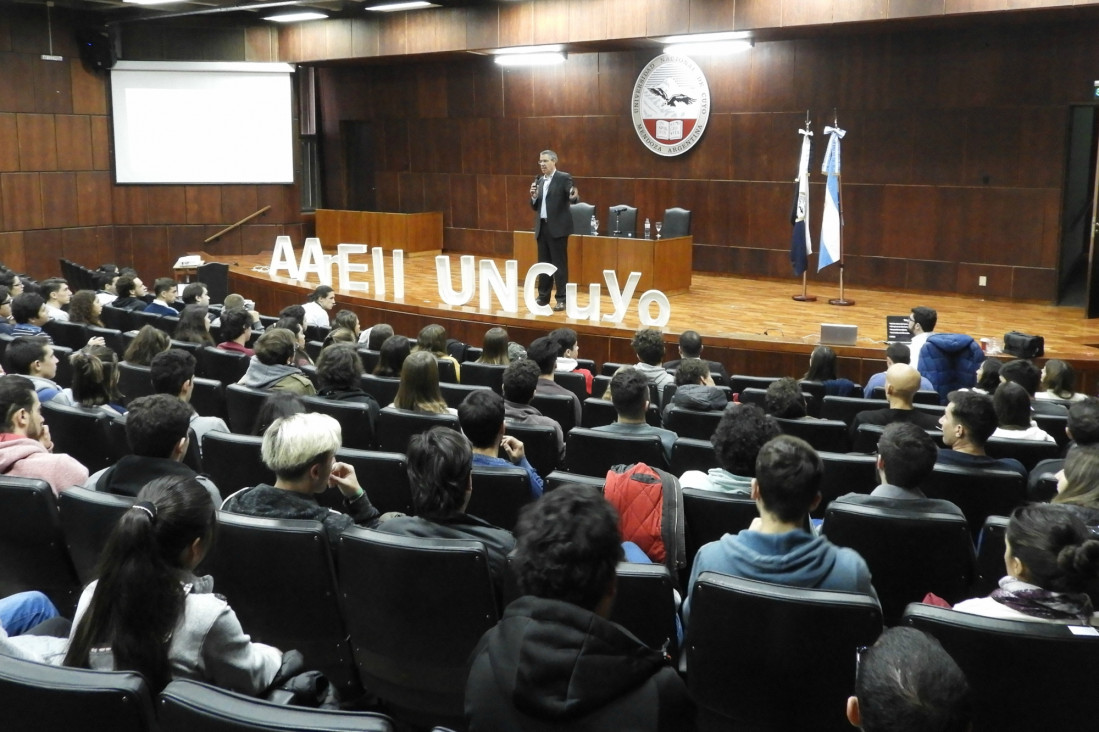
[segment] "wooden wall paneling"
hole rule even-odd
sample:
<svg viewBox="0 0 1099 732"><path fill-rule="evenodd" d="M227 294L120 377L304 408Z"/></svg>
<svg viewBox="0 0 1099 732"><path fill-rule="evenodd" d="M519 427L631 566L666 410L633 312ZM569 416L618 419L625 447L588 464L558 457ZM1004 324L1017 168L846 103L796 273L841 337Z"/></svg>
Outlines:
<svg viewBox="0 0 1099 732"><path fill-rule="evenodd" d="M496 65L492 59L475 57L471 60L471 64L475 71L473 82L473 89L478 109L476 116L498 118L504 116L504 97L503 68Z"/></svg>
<svg viewBox="0 0 1099 732"><path fill-rule="evenodd" d="M533 176L517 176L505 176L504 180L507 197L507 222L506 229L510 231L532 231L534 211L530 207L529 187ZM581 201L589 202L586 191L580 189Z"/></svg>
<svg viewBox="0 0 1099 732"><path fill-rule="evenodd" d="M222 209L221 186L213 185L189 185L184 187L184 193L186 209L185 224L231 224L222 217Z"/></svg>
<svg viewBox="0 0 1099 732"><path fill-rule="evenodd" d="M170 269L171 265L180 256L205 249L204 239L215 231L216 227L198 225L164 226L164 248L158 252L158 258L151 266L158 272L158 276L171 276Z"/></svg>
<svg viewBox="0 0 1099 732"><path fill-rule="evenodd" d="M107 116L92 116L90 121L92 152L92 165L95 170L104 171L111 171L110 136Z"/></svg>
<svg viewBox="0 0 1099 732"><path fill-rule="evenodd" d="M577 150L567 151L574 163L567 170L578 178L587 177L612 175L617 165L618 155L616 141L618 134L619 121L616 117L602 116L586 116L575 118L570 124L577 135L574 139L578 142L582 140L584 145L583 151ZM565 154L559 150L559 155Z"/></svg>
<svg viewBox="0 0 1099 732"><path fill-rule="evenodd" d="M500 46L500 27L499 8L492 6L487 7L471 7L465 9L465 47L471 50L493 48Z"/></svg>
<svg viewBox="0 0 1099 732"><path fill-rule="evenodd" d="M48 48L49 38L49 30L46 23L44 7L23 6L8 10L11 24L11 50L17 53L30 54L36 58Z"/></svg>
<svg viewBox="0 0 1099 732"><path fill-rule="evenodd" d="M226 257L238 256L246 253L250 255L254 252L245 252L243 248L243 233L241 227L224 234L210 243L206 243L206 239L221 231L224 227L217 225L206 225L197 234L200 238L197 244L192 244L190 239L186 240L184 254L201 250L212 254L216 252L218 255ZM174 254L176 243L170 238L170 251Z"/></svg>
<svg viewBox="0 0 1099 732"><path fill-rule="evenodd" d="M880 229L876 236L875 254L886 257L942 259L946 254L940 250L945 243L938 235L938 204L940 197L934 187L887 185L882 187ZM821 218L818 212L817 221Z"/></svg>
<svg viewBox="0 0 1099 732"><path fill-rule="evenodd" d="M24 232L24 253L26 272L35 279L39 280L59 275L59 254L62 250L62 231L58 229L39 229Z"/></svg>
<svg viewBox="0 0 1099 732"><path fill-rule="evenodd" d="M354 18L352 22L352 54L356 57L371 57L380 55L380 22L374 18Z"/></svg>
<svg viewBox="0 0 1099 732"><path fill-rule="evenodd" d="M245 60L251 62L273 62L278 61L278 33L276 29L264 26L249 26L244 29L245 39Z"/></svg>
<svg viewBox="0 0 1099 732"><path fill-rule="evenodd" d="M380 132L378 139L380 149L376 151L379 164L378 169L394 172L408 171L412 169L412 148L411 139L415 139L417 149L422 142L420 138L410 137L409 124L406 120L383 120L380 125Z"/></svg>
<svg viewBox="0 0 1099 732"><path fill-rule="evenodd" d="M56 153L62 169L69 170L94 170L93 152L91 134L91 117L86 115L57 115L54 117L56 138Z"/></svg>
<svg viewBox="0 0 1099 732"><path fill-rule="evenodd" d="M131 185L113 185L111 190L113 202L113 220L116 225L136 225L143 224L146 220L147 196L149 188Z"/></svg>
<svg viewBox="0 0 1099 732"><path fill-rule="evenodd" d="M607 0L570 0L568 4L568 38L570 42L601 40L611 37L608 31L608 13Z"/></svg>
<svg viewBox="0 0 1099 732"><path fill-rule="evenodd" d="M445 13L449 15L450 11L439 10L434 12L402 13L405 17L405 26L404 31L406 42L405 52L409 54L429 53L444 50L437 35L438 29L435 19L439 13Z"/></svg>
<svg viewBox="0 0 1099 732"><path fill-rule="evenodd" d="M80 227L78 228L66 228L61 231L61 246L57 253L57 257L63 257L80 264L94 268L98 265L97 259L98 249L96 242L100 235L97 227ZM74 293L77 288L73 287Z"/></svg>
<svg viewBox="0 0 1099 732"><path fill-rule="evenodd" d="M255 186L247 185L222 185L220 191L221 211L216 221L228 224L238 221L262 208L258 201L258 192Z"/></svg>
<svg viewBox="0 0 1099 732"><path fill-rule="evenodd" d="M132 266L137 269L144 283L148 286L156 277L167 276L166 269L171 265L168 243L168 227L146 225L131 227L132 249Z"/></svg>
<svg viewBox="0 0 1099 732"><path fill-rule="evenodd" d="M501 4L498 9L499 15L499 42L501 47L530 45L535 43L534 3L529 1L524 3L511 3Z"/></svg>
<svg viewBox="0 0 1099 732"><path fill-rule="evenodd" d="M449 175L451 218L451 226L459 228L478 228L478 198L477 175Z"/></svg>
<svg viewBox="0 0 1099 732"><path fill-rule="evenodd" d="M799 2L782 2L782 26L794 26L828 24L833 23L834 11L834 0L803 0Z"/></svg>
<svg viewBox="0 0 1099 732"><path fill-rule="evenodd" d="M35 108L37 112L46 113L67 114L73 112L71 76L66 62L49 61L38 59L33 68L35 76L34 81L36 101Z"/></svg>
<svg viewBox="0 0 1099 732"><path fill-rule="evenodd" d="M507 228L507 199L506 178L502 176L481 175L476 176L478 216L478 229L503 230Z"/></svg>
<svg viewBox="0 0 1099 732"><path fill-rule="evenodd" d="M0 14L0 53L8 53L12 51L12 36L11 38L12 22L11 17L7 14Z"/></svg>
<svg viewBox="0 0 1099 732"><path fill-rule="evenodd" d="M19 171L19 157L17 123L17 115L13 113L0 113L0 171Z"/></svg>
<svg viewBox="0 0 1099 732"><path fill-rule="evenodd" d="M484 174L492 172L491 153L494 141L492 137L492 121L486 118L458 119L461 143L460 148L460 158L461 172L469 174Z"/></svg>
<svg viewBox="0 0 1099 732"><path fill-rule="evenodd" d="M1024 132L1018 128L1017 109L975 109L967 115L965 130L965 164L962 181L966 185L1007 187L1020 185L1031 166L1032 157L1024 145ZM1003 150L1016 150L1016 156L1005 156L997 153ZM1052 167L1059 168L1058 162L1043 161ZM1026 130L1025 137L1029 138L1032 131Z"/></svg>
<svg viewBox="0 0 1099 732"><path fill-rule="evenodd" d="M24 250L24 233L20 231L18 232L0 232L0 249L3 253L3 260L4 265L19 272L26 272L26 262Z"/></svg>
<svg viewBox="0 0 1099 732"><path fill-rule="evenodd" d="M278 227L272 224L249 224L241 227L241 254L251 254L266 251L273 251Z"/></svg>
<svg viewBox="0 0 1099 732"><path fill-rule="evenodd" d="M848 280L860 286L866 286L901 289L905 288L905 282L907 271L907 265L905 260L901 258L878 256L866 256L851 260L850 273L852 279Z"/></svg>
<svg viewBox="0 0 1099 732"><path fill-rule="evenodd" d="M466 28L471 19L479 16L472 15L469 8L452 8L447 10L423 14L432 21L435 27L435 43L438 50L451 51L464 50L469 49Z"/></svg>
<svg viewBox="0 0 1099 732"><path fill-rule="evenodd" d="M640 60L641 53L604 52L597 54L598 71L597 80L598 86L593 95L594 106L590 108L590 114L611 115L617 117L630 115L632 87L643 65Z"/></svg>
<svg viewBox="0 0 1099 732"><path fill-rule="evenodd" d="M860 110L845 112L839 127L852 131L842 140L842 175L845 181L871 184L908 183L913 179L912 169L919 165L911 156L911 147L907 142L915 132L910 123L910 115L898 110ZM825 122L830 125L832 121L829 114L820 118L819 127L814 123L814 163L810 171L813 177L826 178L821 172L821 164L827 147L829 136L824 134Z"/></svg>
<svg viewBox="0 0 1099 732"><path fill-rule="evenodd" d="M690 32L690 6L682 0L645 0L644 11L645 32L643 34L651 37L665 35L684 34ZM638 14L638 3L632 3L628 0L608 0L609 13L620 16ZM610 22L613 29L615 21L613 17Z"/></svg>
<svg viewBox="0 0 1099 732"><path fill-rule="evenodd" d="M92 115L107 115L107 102L106 77L91 72L85 69L82 63L75 60L68 63L72 102L72 110L73 114Z"/></svg>
<svg viewBox="0 0 1099 732"><path fill-rule="evenodd" d="M1012 278L1010 296L1017 299L1039 300L1052 302L1057 292L1057 271L1053 269L1045 269L1014 267L1012 271Z"/></svg>
<svg viewBox="0 0 1099 732"><path fill-rule="evenodd" d="M541 0L531 4L534 10L533 23L533 45L558 42L569 37L569 0Z"/></svg>
<svg viewBox="0 0 1099 732"><path fill-rule="evenodd" d="M536 160L533 165L528 158L530 154L522 149L519 135L520 123L517 119L503 118L492 118L490 122L490 133L493 144L489 146L490 162L489 172L499 175L513 175L522 170L529 170L532 177L537 171Z"/></svg>
<svg viewBox="0 0 1099 732"><path fill-rule="evenodd" d="M294 23L279 24L278 33L277 52L279 61L291 63L305 60L302 48L302 24Z"/></svg>
<svg viewBox="0 0 1099 732"><path fill-rule="evenodd" d="M444 118L448 117L446 67L439 65L433 65L424 69L417 75L416 96L419 115L422 118Z"/></svg>
<svg viewBox="0 0 1099 732"><path fill-rule="evenodd" d="M402 55L408 53L407 28L406 18L411 14L405 13L384 13L379 22L380 55L387 56Z"/></svg>
<svg viewBox="0 0 1099 732"><path fill-rule="evenodd" d="M376 203L378 210L385 211L400 211L400 205L398 173L387 171L375 171Z"/></svg>
<svg viewBox="0 0 1099 732"><path fill-rule="evenodd" d="M742 246L748 244L751 211L750 194L750 186L742 182L728 182L722 181L710 186L710 197L707 208L703 210L692 210L692 219L691 230L696 242L702 242L730 246ZM793 200L792 184L790 187L791 207Z"/></svg>
<svg viewBox="0 0 1099 732"><path fill-rule="evenodd" d="M683 155L682 159L686 166L685 176L697 180L726 180L731 177L732 157L732 120L729 114L711 114L704 135L706 145L699 144Z"/></svg>
<svg viewBox="0 0 1099 732"><path fill-rule="evenodd" d="M2 193L3 220L5 228L9 230L19 230L38 229L43 226L43 216L39 173L0 173L0 193Z"/></svg>
<svg viewBox="0 0 1099 732"><path fill-rule="evenodd" d="M791 183L758 183L751 188L749 196L749 221L748 242L750 246L757 247L775 246L780 242L789 240L789 213L792 202L793 191Z"/></svg>
<svg viewBox="0 0 1099 732"><path fill-rule="evenodd" d="M348 58L353 57L352 20L340 18L332 21L323 23L326 32L325 45L327 58Z"/></svg>
<svg viewBox="0 0 1099 732"><path fill-rule="evenodd" d="M20 168L23 171L53 171L58 169L55 122L52 114L20 114L16 117L18 132Z"/></svg>
<svg viewBox="0 0 1099 732"><path fill-rule="evenodd" d="M967 113L960 110L927 109L906 112L911 117L910 136L900 140L910 149L913 162L911 169L911 183L926 185L956 185L961 181L966 158L966 127Z"/></svg>
<svg viewBox="0 0 1099 732"><path fill-rule="evenodd" d="M423 205L425 211L438 211L443 214L443 227L451 226L452 216L450 197L450 176L440 175L426 175L423 181Z"/></svg>
<svg viewBox="0 0 1099 732"><path fill-rule="evenodd" d="M502 71L504 107L503 111L505 117L516 118L526 118L532 116L534 107L533 78L531 70L527 68L517 67L509 67ZM503 14L504 7L500 10Z"/></svg>
<svg viewBox="0 0 1099 732"><path fill-rule="evenodd" d="M728 30L734 27L735 19L735 8L738 3L730 3L723 0L689 0L689 15L690 19L689 32L693 33Z"/></svg>
<svg viewBox="0 0 1099 732"><path fill-rule="evenodd" d="M75 226L79 220L77 201L76 178L75 173L67 172L40 173L39 179L41 188L41 195L43 215L42 226L50 228L59 228Z"/></svg>
<svg viewBox="0 0 1099 732"><path fill-rule="evenodd" d="M771 125L768 115L750 113L730 115L731 179L748 181L766 179L770 165L768 161L769 151L765 150L763 142L770 133ZM785 139L786 150L774 150L773 154L782 157L790 171L783 177L792 181L796 171L800 146L796 128ZM709 141L700 143L709 146Z"/></svg>
<svg viewBox="0 0 1099 732"><path fill-rule="evenodd" d="M36 112L35 93L34 86L27 81L34 78L32 58L24 54L10 53L0 53L0 111L11 112Z"/></svg>
<svg viewBox="0 0 1099 732"><path fill-rule="evenodd" d="M398 178L400 205L399 212L408 213L415 213L424 211L424 180L427 176L422 173L399 173Z"/></svg>
<svg viewBox="0 0 1099 732"><path fill-rule="evenodd" d="M940 292L952 282L956 281L957 263L948 261L919 260L913 259L908 261L905 288L918 291L923 290L935 292Z"/></svg>
<svg viewBox="0 0 1099 732"><path fill-rule="evenodd" d="M477 91L477 79L480 75L479 70L475 68L473 64L452 64L444 68L443 79L446 89L446 108L451 119L466 118L475 118L485 116L480 109Z"/></svg>
<svg viewBox="0 0 1099 732"><path fill-rule="evenodd" d="M648 0L632 0L604 0L603 5L604 11L605 37L613 39L618 38L635 38L649 35L647 20L652 17L651 7L638 8L639 5L652 6Z"/></svg>
<svg viewBox="0 0 1099 732"><path fill-rule="evenodd" d="M991 297L1007 297L1011 291L1012 279L1012 267L959 262L956 269L956 280L953 292L974 296L985 295ZM987 285L983 287L979 286L979 276L987 276Z"/></svg>
<svg viewBox="0 0 1099 732"><path fill-rule="evenodd" d="M842 190L844 223L843 242L845 251L852 254L867 255L875 255L880 253L880 242L882 235L882 215L884 195L883 185L848 185L843 186ZM819 237L819 228L823 214L822 210L817 212L815 219L811 218L810 229L818 228L812 233L816 241Z"/></svg>
<svg viewBox="0 0 1099 732"><path fill-rule="evenodd" d="M187 210L186 191L184 186L174 185L163 185L159 186L147 186L146 195L147 202L144 223L149 224L173 224L187 221Z"/></svg>
<svg viewBox="0 0 1099 732"><path fill-rule="evenodd" d="M302 217L300 206L300 190L297 185L277 184L256 186L257 194L257 203L260 208L269 205L273 208L264 217L273 223L301 222Z"/></svg>
<svg viewBox="0 0 1099 732"><path fill-rule="evenodd" d="M834 0L832 22L839 23L879 20L886 20L889 7L892 3L885 0Z"/></svg>
<svg viewBox="0 0 1099 732"><path fill-rule="evenodd" d="M1064 183L1066 158L1065 151L1068 147L1069 123L1069 109L1059 106L1050 106L1042 108L1019 107L1016 119L1022 132L1018 150L1021 154L1018 163L1018 184L1023 187L1059 188Z"/></svg>
<svg viewBox="0 0 1099 732"><path fill-rule="evenodd" d="M893 19L943 15L944 11L946 0L890 0L888 8L888 17Z"/></svg>

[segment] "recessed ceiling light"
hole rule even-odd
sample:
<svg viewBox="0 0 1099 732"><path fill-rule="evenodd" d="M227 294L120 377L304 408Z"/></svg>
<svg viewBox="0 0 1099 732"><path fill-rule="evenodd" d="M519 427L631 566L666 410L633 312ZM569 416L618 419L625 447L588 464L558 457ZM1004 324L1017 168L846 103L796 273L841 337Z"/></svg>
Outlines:
<svg viewBox="0 0 1099 732"><path fill-rule="evenodd" d="M531 52L524 53L504 54L496 55L494 58L495 64L503 66L544 66L561 64L565 62L567 55L563 52L550 53L544 52L539 53Z"/></svg>
<svg viewBox="0 0 1099 732"><path fill-rule="evenodd" d="M182 1L180 0L123 0L124 3L143 5L152 5L167 4Z"/></svg>
<svg viewBox="0 0 1099 732"><path fill-rule="evenodd" d="M734 40L683 43L672 44L664 47L664 53L668 54L693 55L725 55L748 50L753 47L753 42L748 39Z"/></svg>
<svg viewBox="0 0 1099 732"><path fill-rule="evenodd" d="M367 7L366 10L380 12L393 12L405 10L418 9L433 7L441 7L435 3L429 2L425 0L411 0L404 2L397 2Z"/></svg>
<svg viewBox="0 0 1099 732"><path fill-rule="evenodd" d="M284 23L299 22L314 20L327 19L327 15L323 13L305 11L307 12L291 13L264 17L265 20Z"/></svg>
<svg viewBox="0 0 1099 732"><path fill-rule="evenodd" d="M488 53L495 55L527 54L538 53L554 53L564 51L564 45L560 44L548 44L548 45L509 47L489 50Z"/></svg>
<svg viewBox="0 0 1099 732"><path fill-rule="evenodd" d="M668 44L695 43L737 40L745 40L751 38L751 33L744 31L728 31L726 32L700 33L696 34L676 35L657 38L655 40Z"/></svg>

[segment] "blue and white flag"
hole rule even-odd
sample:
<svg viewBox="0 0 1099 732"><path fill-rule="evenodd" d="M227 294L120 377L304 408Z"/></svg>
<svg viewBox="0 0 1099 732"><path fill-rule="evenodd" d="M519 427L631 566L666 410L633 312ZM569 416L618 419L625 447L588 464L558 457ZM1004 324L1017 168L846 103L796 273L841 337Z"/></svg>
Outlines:
<svg viewBox="0 0 1099 732"><path fill-rule="evenodd" d="M840 260L842 253L841 249L843 220L840 191L841 151L840 141L846 133L842 128L827 126L823 131L829 137L821 172L827 175L825 200L822 218L822 227L820 239L821 247L818 262L818 271Z"/></svg>
<svg viewBox="0 0 1099 732"><path fill-rule="evenodd" d="M800 277L808 268L808 255L812 254L812 247L809 229L809 166L812 132L806 129L798 129L803 137L797 177L794 205L791 214L791 223L793 227L790 256L795 275Z"/></svg>

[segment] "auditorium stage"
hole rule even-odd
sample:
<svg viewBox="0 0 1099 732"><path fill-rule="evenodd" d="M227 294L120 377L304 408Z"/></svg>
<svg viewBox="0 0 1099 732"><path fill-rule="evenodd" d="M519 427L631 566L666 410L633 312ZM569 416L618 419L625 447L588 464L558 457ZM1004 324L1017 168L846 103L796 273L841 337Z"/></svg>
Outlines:
<svg viewBox="0 0 1099 732"><path fill-rule="evenodd" d="M827 299L839 296L836 284L809 282L809 294L818 296L817 302L795 302L790 296L801 293L801 280L754 279L694 272L690 292L669 297L672 318L664 330L669 336L668 359L676 358L675 335L690 328L703 334L707 357L723 362L731 373L801 376L807 368L808 354L818 341L821 322L857 324L860 334L856 346L838 347L840 375L862 383L872 374L882 370L886 315L906 315L914 305L927 305L939 311L937 330L1001 339L1006 331L1015 330L1045 336L1046 358L1061 358L1072 363L1078 373L1078 388L1094 395L1099 389L1099 319L1085 320L1082 309L954 296L846 287L845 296L857 304L849 307L830 306ZM565 324L580 333L581 357L604 361L632 362L634 358L628 342L639 325L636 291L621 325L567 319L563 312L540 318L524 312L517 316L470 306L455 307L444 304L438 294L434 257L405 258L405 298L399 302L393 300L391 281L385 297L337 291L337 307L355 310L364 326L378 322L389 322L398 333L414 336L422 326L436 321L446 327L450 336L478 346L486 329L495 326L506 326L512 339L525 343ZM302 286L291 280L253 271L252 266L270 264L270 253L235 258L230 270L230 290L255 300L261 314L274 314L287 305L302 301L313 286ZM458 254L452 254L452 284L458 285ZM604 286L602 313L609 314L613 309ZM354 276L373 287L372 274ZM587 292L580 292L580 304L587 304ZM205 261L220 261L216 256L206 255ZM502 272L503 259L494 260Z"/></svg>

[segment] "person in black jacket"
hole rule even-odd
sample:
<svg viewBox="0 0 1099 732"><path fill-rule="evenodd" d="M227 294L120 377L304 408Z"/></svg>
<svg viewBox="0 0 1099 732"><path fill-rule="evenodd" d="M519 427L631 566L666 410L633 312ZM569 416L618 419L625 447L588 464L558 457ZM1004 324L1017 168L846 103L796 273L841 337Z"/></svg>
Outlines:
<svg viewBox="0 0 1099 732"><path fill-rule="evenodd" d="M317 362L317 374L319 383L318 396L331 400L363 404L367 405L372 432L376 423L380 408L378 402L361 388L361 378L364 371L361 359L353 344L345 343L335 343L322 350Z"/></svg>
<svg viewBox="0 0 1099 732"><path fill-rule="evenodd" d="M539 156L539 166L542 174L530 185L530 206L535 213L534 222L534 232L538 247L538 261L551 263L558 268L553 276L539 275L537 304L545 306L549 303L551 290L556 289L554 311L564 311L566 299L565 287L568 280L568 266L567 247L569 234L574 233L570 204L579 201L578 194L571 175L555 168L559 157L553 150L543 150Z"/></svg>
<svg viewBox="0 0 1099 732"><path fill-rule="evenodd" d="M616 566L623 555L616 511L595 488L567 484L524 508L516 528L518 542L511 566L522 596L507 607L500 622L485 634L474 651L466 688L465 711L470 732L530 729L659 731L694 729L693 707L683 682L662 651L649 648L621 626L608 620L616 592Z"/></svg>

